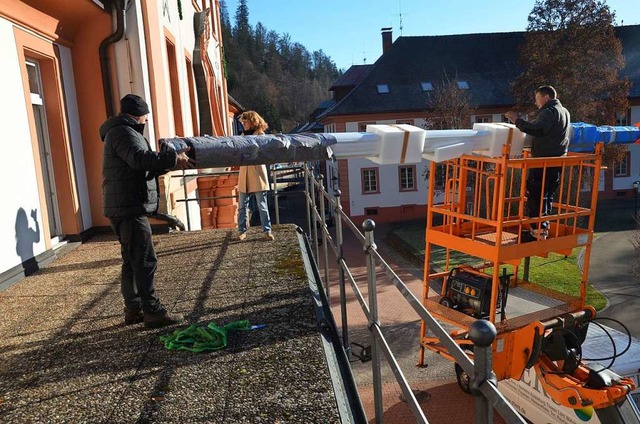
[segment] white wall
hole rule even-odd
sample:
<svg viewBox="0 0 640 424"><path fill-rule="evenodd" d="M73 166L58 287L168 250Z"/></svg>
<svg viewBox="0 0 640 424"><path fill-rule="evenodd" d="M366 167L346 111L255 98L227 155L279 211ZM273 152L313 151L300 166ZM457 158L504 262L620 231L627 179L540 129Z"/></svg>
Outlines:
<svg viewBox="0 0 640 424"><path fill-rule="evenodd" d="M350 208L352 216L364 215L364 209L371 207L391 207L405 205L426 205L428 200L427 195L428 183L422 176L423 172L429 165L429 161L423 160L421 164L416 164L416 173L415 178L417 191L399 192L399 165L379 165L367 159L353 158L348 160ZM361 177L361 168L378 167L380 190L379 194L362 194Z"/></svg>
<svg viewBox="0 0 640 424"><path fill-rule="evenodd" d="M0 91L2 98L0 105L0 125L4 147L4 160L0 170L0 197L3 203L0 209L0 272L6 271L27 259L45 251L45 238L49 236L43 233L43 220L42 209L38 196L38 189L35 171L34 153L32 145L25 99L12 23L0 18L0 64ZM32 210L36 210L39 229L38 235L35 231L36 225L30 215ZM28 220L18 219L20 215ZM17 253L19 249L23 257Z"/></svg>
<svg viewBox="0 0 640 424"><path fill-rule="evenodd" d="M82 223L81 232L92 227L91 210L86 173L82 140L76 94L76 90L71 53L70 49L59 44L60 60L65 96L65 103L72 149L73 161L78 193Z"/></svg>
<svg viewBox="0 0 640 424"><path fill-rule="evenodd" d="M633 188L633 182L640 180L640 145L636 144L628 144L628 149L630 153L630 162L629 177L613 177L613 190L621 190Z"/></svg>

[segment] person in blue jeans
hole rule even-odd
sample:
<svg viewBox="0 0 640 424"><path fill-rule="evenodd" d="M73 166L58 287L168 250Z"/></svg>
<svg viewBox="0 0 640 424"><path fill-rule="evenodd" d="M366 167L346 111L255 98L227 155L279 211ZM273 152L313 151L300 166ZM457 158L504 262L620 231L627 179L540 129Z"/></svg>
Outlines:
<svg viewBox="0 0 640 424"><path fill-rule="evenodd" d="M247 207L250 201L251 195L255 197L257 204L264 236L268 240L274 240L269 213L267 199L267 194L269 187L267 170L265 165L251 165L247 166L241 166L239 171L238 188L239 195L238 208L238 239L243 241L246 237L247 225ZM242 135L263 135L268 126L262 117L256 111L247 111L242 114L240 119L244 129Z"/></svg>

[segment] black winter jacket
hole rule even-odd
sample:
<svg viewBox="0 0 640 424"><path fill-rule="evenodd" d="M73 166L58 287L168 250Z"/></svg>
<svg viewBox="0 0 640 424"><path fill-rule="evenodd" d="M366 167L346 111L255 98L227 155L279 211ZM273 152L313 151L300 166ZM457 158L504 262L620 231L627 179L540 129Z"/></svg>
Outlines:
<svg viewBox="0 0 640 424"><path fill-rule="evenodd" d="M157 213L159 194L158 176L176 166L176 151L158 152L152 151L149 143L143 135L144 124L140 124L127 114L109 118L99 129L100 136L104 143L102 177L103 205L103 215L111 219L125 218Z"/></svg>
<svg viewBox="0 0 640 424"><path fill-rule="evenodd" d="M515 124L518 129L527 134L533 136L531 152L531 157L540 157L563 156L568 152L569 140L570 114L562 105L558 99L552 99L547 102L538 112L537 116L530 122L518 117Z"/></svg>

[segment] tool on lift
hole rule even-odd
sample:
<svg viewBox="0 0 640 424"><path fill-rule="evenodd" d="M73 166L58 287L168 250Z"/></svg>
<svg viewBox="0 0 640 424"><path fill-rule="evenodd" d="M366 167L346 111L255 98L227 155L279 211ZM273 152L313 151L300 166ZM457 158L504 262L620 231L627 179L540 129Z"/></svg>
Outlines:
<svg viewBox="0 0 640 424"><path fill-rule="evenodd" d="M492 276L486 274L471 267L465 266L461 266L452 269L446 278L444 292L445 294L439 302L444 306L458 310L476 318L488 319L490 312L490 307L492 284ZM501 320L505 320L506 316L505 312L508 294L510 277L514 274L507 274L506 268L503 268L503 273L500 278L499 292L496 307L501 313Z"/></svg>

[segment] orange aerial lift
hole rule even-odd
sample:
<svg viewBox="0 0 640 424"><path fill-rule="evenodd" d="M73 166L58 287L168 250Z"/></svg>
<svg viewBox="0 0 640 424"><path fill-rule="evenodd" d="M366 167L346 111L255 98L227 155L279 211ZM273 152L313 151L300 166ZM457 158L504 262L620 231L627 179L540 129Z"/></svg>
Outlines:
<svg viewBox="0 0 640 424"><path fill-rule="evenodd" d="M595 316L595 310L586 303L588 267L592 243L603 145L597 144L595 154L570 153L563 157L532 158L525 152L522 158L509 158L509 144L504 144L502 157L466 155L438 164L432 161L430 169L423 293L423 304L447 329L452 337L469 356L473 356L473 343L469 337L470 325L477 319L487 319L495 325L498 334L492 346L494 372L498 380L521 378L525 369L533 367L547 393L559 404L576 409L591 405L597 412L617 408L635 386L631 379L622 378L606 370L590 368L581 362L581 345L585 338L589 323ZM557 292L534 283L518 280L518 271L524 259L533 256L545 257L552 252L569 255L575 247L584 247L584 262L578 295L573 296ZM552 216L530 217L526 215L526 176L529 169L562 167L561 180L554 199ZM509 290L514 288L543 300L534 312L511 316L507 307ZM454 360L437 338L429 335L424 321L421 327L419 365L424 365L425 348ZM531 224L550 221L548 239L525 240ZM432 269L431 262L435 254L444 256L444 269ZM459 383L465 372L456 364ZM436 204L436 196L444 201Z"/></svg>

